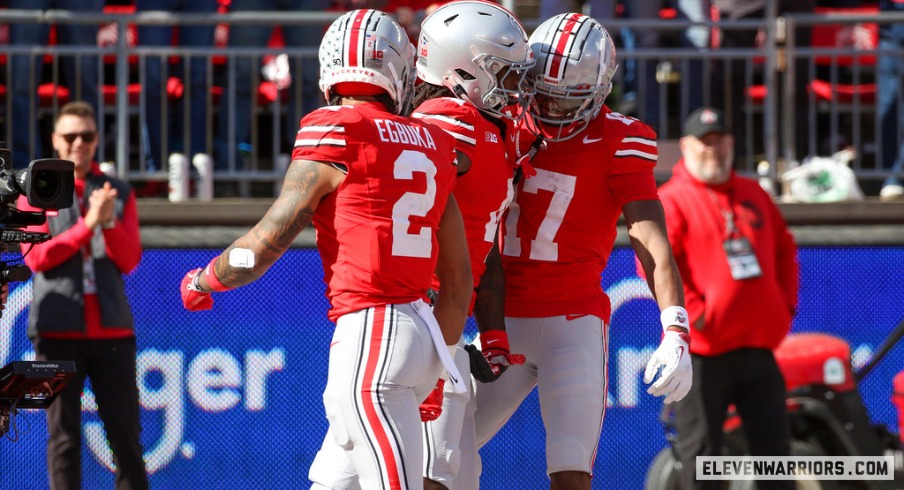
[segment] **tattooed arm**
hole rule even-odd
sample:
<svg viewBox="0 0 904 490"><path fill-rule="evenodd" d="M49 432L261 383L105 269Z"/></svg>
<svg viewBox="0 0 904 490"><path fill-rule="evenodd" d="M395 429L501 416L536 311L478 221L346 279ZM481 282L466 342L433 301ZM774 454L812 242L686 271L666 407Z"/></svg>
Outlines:
<svg viewBox="0 0 904 490"><path fill-rule="evenodd" d="M297 236L312 220L313 214L322 198L337 189L346 177L344 173L331 165L307 160L294 160L289 166L280 195L260 221L247 233L235 241L214 262L215 276L225 287L234 288L251 283L260 277L281 257ZM243 261L251 267L238 267L231 264L229 259L234 253L238 258L248 257L249 253L242 250L250 251L250 256L254 259ZM212 290L207 281L205 275L201 274L197 284L203 292Z"/></svg>

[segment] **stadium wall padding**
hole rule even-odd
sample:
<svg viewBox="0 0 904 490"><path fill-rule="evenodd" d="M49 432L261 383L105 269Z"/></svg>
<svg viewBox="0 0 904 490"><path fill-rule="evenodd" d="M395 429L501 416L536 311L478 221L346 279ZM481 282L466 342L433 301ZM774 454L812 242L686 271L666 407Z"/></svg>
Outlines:
<svg viewBox="0 0 904 490"><path fill-rule="evenodd" d="M136 271L127 277L127 291L136 317L144 450L153 489L284 489L308 487L307 472L327 427L320 398L325 382L332 324L327 320L322 271L316 249L292 249L258 282L228 293L216 294L213 311L192 313L183 310L177 286L186 270L205 265L218 251L207 249L148 249ZM594 489L641 489L647 465L666 442L659 418L661 401L646 394L642 379L643 366L660 339L658 312L645 284L636 276L632 250L622 247L615 250L601 282L612 299L608 408L594 470ZM842 337L851 344L854 367L863 365L904 313L904 247L828 247L801 247L801 303L792 332L826 332ZM546 488L544 434L535 391L500 433L483 449L484 489ZM14 418L13 428L0 443L0 489L47 489L45 462L46 423L42 412L28 409ZM10 300L0 323L0 365L34 356L25 334L31 283L12 283ZM86 488L111 488L110 452L103 438L92 396L83 395L83 476ZM891 402L892 377L904 367L901 346L896 346L859 387L873 421L895 429L898 416ZM465 334L472 338L477 331L470 323Z"/></svg>

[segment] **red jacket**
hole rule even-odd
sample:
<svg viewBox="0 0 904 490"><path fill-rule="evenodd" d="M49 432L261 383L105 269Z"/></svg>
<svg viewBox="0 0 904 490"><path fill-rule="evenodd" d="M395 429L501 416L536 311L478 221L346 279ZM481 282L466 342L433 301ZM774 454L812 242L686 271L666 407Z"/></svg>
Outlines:
<svg viewBox="0 0 904 490"><path fill-rule="evenodd" d="M789 330L796 307L799 283L795 243L778 208L755 181L733 174L725 185L706 185L693 178L688 172L682 160L675 165L672 179L661 187L659 195L664 207L669 239L683 280L687 307L691 324L691 352L702 355L715 355L746 347L775 349ZM730 210L740 234L749 239L763 274L756 278L737 280L732 277L723 245L727 235L725 213Z"/></svg>

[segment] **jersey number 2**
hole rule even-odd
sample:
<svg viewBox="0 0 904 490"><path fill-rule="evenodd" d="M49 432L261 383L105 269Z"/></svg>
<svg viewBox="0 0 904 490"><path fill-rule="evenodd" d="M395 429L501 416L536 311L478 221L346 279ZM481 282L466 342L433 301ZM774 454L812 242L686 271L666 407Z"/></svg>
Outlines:
<svg viewBox="0 0 904 490"><path fill-rule="evenodd" d="M536 237L530 241L529 258L533 260L552 261L558 260L558 244L554 241L574 194L576 181L576 177L541 169L536 169L537 174L525 180L520 192L538 194L541 189L553 193L544 217L538 227ZM517 236L517 226L521 211L516 199L509 207L505 225L504 254L510 256L522 256L521 238Z"/></svg>
<svg viewBox="0 0 904 490"><path fill-rule="evenodd" d="M430 258L432 251L432 231L429 227L423 226L418 233L409 233L411 216L425 217L435 204L436 190L436 183L435 178L437 171L435 164L422 152L407 150L402 152L394 163L394 178L398 180L412 180L415 173L424 173L426 177L427 188L425 193L407 192L393 205L392 216L393 221L392 232L393 238L392 247L392 255L419 258Z"/></svg>

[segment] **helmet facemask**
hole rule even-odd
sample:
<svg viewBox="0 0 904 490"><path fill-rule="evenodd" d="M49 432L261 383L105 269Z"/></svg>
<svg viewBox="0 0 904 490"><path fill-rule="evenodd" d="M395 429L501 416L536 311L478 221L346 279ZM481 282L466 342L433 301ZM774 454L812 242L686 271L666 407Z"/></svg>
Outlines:
<svg viewBox="0 0 904 490"><path fill-rule="evenodd" d="M513 110L514 116L504 109L516 104L526 109L532 91L524 82L528 71L534 64L524 28L511 13L498 5L481 1L457 1L444 4L423 20L418 47L417 71L419 77L427 83L447 87L456 97L468 101L488 116L514 119L523 116L525 110Z"/></svg>
<svg viewBox="0 0 904 490"><path fill-rule="evenodd" d="M598 86L585 90L572 88L563 90L558 89L549 84L535 81L534 87L536 91L532 98L528 111L535 120L540 123L539 128L545 129L543 136L550 141L564 141L577 135L585 129L593 118L597 116L612 88L611 82L604 86Z"/></svg>
<svg viewBox="0 0 904 490"><path fill-rule="evenodd" d="M489 86L483 92L483 96L480 104L475 104L482 110L497 117L502 117L510 119L520 119L525 113L530 101L533 97L534 91L526 82L528 71L535 63L532 59L527 61L514 63L497 57L484 54L474 59L474 64L484 72ZM503 109L511 106L518 106L522 110L512 111L503 111Z"/></svg>
<svg viewBox="0 0 904 490"><path fill-rule="evenodd" d="M612 88L612 80L617 69L615 48L610 35L596 20L582 14L570 13L555 16L542 23L531 35L529 41L537 65L530 70L528 81L536 93L528 110L537 123L537 128L547 140L560 141L574 137L586 128L592 119L598 115Z"/></svg>

